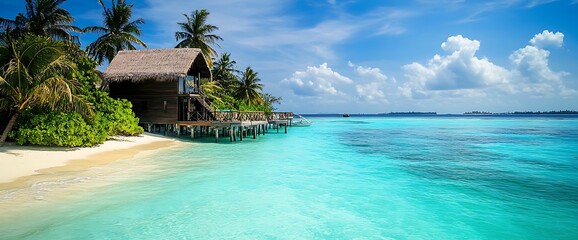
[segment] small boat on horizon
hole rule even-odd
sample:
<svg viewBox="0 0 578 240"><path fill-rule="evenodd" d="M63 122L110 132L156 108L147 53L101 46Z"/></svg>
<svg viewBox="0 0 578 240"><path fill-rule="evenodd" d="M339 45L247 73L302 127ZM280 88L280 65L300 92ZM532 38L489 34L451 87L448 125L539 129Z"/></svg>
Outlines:
<svg viewBox="0 0 578 240"><path fill-rule="evenodd" d="M343 113L343 117L350 117L350 115L346 113Z"/></svg>

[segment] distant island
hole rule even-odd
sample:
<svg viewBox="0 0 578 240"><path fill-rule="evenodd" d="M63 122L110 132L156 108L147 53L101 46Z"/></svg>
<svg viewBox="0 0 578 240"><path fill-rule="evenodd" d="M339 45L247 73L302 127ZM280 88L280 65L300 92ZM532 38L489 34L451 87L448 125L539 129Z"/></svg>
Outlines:
<svg viewBox="0 0 578 240"><path fill-rule="evenodd" d="M506 115L527 114L578 114L578 111L566 110L561 110L557 111L520 111L510 112L500 113L496 113L481 111L477 111L465 112L464 115Z"/></svg>
<svg viewBox="0 0 578 240"><path fill-rule="evenodd" d="M378 115L437 115L437 112L391 112L389 113L378 113Z"/></svg>

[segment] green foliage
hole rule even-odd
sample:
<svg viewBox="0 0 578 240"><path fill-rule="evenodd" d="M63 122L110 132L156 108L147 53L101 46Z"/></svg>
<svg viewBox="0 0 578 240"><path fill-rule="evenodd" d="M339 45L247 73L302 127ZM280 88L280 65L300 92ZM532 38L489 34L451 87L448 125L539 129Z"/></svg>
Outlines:
<svg viewBox="0 0 578 240"><path fill-rule="evenodd" d="M40 36L49 36L56 40L62 40L78 42L78 37L70 35L70 32L82 32L82 30L75 26L71 25L74 21L74 19L67 10L60 7L66 0L34 0L36 1L27 0L25 4L26 13L18 13L14 20L2 18L0 18L0 26L4 32L14 37L19 37L27 33L29 33Z"/></svg>
<svg viewBox="0 0 578 240"><path fill-rule="evenodd" d="M96 88L96 83L102 82L95 70L97 62L91 59L81 50L76 46L71 46L68 50L69 56L73 57L78 69L71 74L80 84L79 89L85 99L93 104L95 109L96 115L91 123L94 126L98 125L109 136L120 135L131 136L143 134L143 129L138 126L139 119L137 118L132 110L132 104L128 101L124 99L120 100L112 99L106 92Z"/></svg>
<svg viewBox="0 0 578 240"><path fill-rule="evenodd" d="M97 90L92 96L91 101L95 106L95 114L91 116L83 118L80 114L73 112L66 113L62 112L46 111L38 109L25 112L18 120L18 129L10 133L11 138L15 139L19 145L27 144L53 146L64 146L68 147L91 146L102 143L111 136L118 135L132 136L144 133L142 127L138 126L138 121L131 109L131 103L126 100L117 100L110 97L104 92Z"/></svg>
<svg viewBox="0 0 578 240"><path fill-rule="evenodd" d="M97 127L88 124L81 115L75 112L64 113L62 112L50 112L48 113L33 115L29 113L21 116L25 123L19 126L18 130L10 133L11 137L15 139L18 144L22 145L27 144L51 146L64 146L68 147L91 146L104 142L108 136L102 131L95 131Z"/></svg>
<svg viewBox="0 0 578 240"><path fill-rule="evenodd" d="M240 72L235 69L236 62L230 58L230 53L223 53L220 57L214 64L212 72L213 74L213 79L217 81L222 87L224 91L228 94L233 94L234 89L235 90L238 83L237 77L235 74Z"/></svg>
<svg viewBox="0 0 578 240"><path fill-rule="evenodd" d="M263 87L258 77L258 73L251 68L252 67L247 67L245 71L243 72L241 77L239 78L238 82L234 91L235 97L245 102L249 105L258 105L264 103L260 91L262 91Z"/></svg>
<svg viewBox="0 0 578 240"><path fill-rule="evenodd" d="M268 93L262 93L263 87L257 73L251 67L247 67L243 73L235 69L236 61L232 60L229 53L225 53L216 61L212 70L215 81L202 84L202 90L209 99L213 107L220 110L258 111L271 112L276 108L272 105L279 104L283 100ZM240 73L241 76L235 75Z"/></svg>
<svg viewBox="0 0 578 240"><path fill-rule="evenodd" d="M212 58L218 54L211 45L214 44L218 46L217 41L222 41L223 39L219 36L212 33L220 28L206 23L206 21L210 13L204 9L200 10L196 10L189 15L183 14L186 19L186 22L178 22L181 31L177 31L175 34L176 41L180 41L176 46L176 48L200 48L208 65L212 67Z"/></svg>
<svg viewBox="0 0 578 240"><path fill-rule="evenodd" d="M103 10L103 26L91 26L84 29L84 31L97 33L102 35L87 47L87 53L91 56L101 65L106 59L109 63L114 58L119 51L124 50L136 50L135 44L146 48L147 46L143 41L138 38L141 33L140 25L144 24L144 20L141 18L131 21L133 4L126 4L125 0L113 0L111 8L107 8L104 4L102 0L98 0Z"/></svg>
<svg viewBox="0 0 578 240"><path fill-rule="evenodd" d="M78 83L68 75L76 69L76 65L67 58L64 44L53 40L49 37L28 34L20 38L0 43L0 110L8 110L10 114L10 120L0 136L0 146L2 146L12 128L17 116L34 108L40 108L58 111L78 111L90 116L92 112L91 105L79 96L77 89Z"/></svg>
<svg viewBox="0 0 578 240"><path fill-rule="evenodd" d="M139 119L137 118L132 110L132 104L124 98L119 100L111 98L106 92L98 90L94 92L94 102L97 115L96 122L99 123L108 136L120 135L131 136L139 135L143 133L143 128L138 125Z"/></svg>
<svg viewBox="0 0 578 240"><path fill-rule="evenodd" d="M56 75L64 79L68 79L72 82L76 93L81 101L89 104L93 113L83 116L77 113L68 113L41 105L37 105L24 108L16 123L17 128L9 134L19 144L26 144L75 147L82 146L90 146L101 143L111 136L118 135L132 136L141 134L143 130L138 124L138 119L132 111L131 103L126 100L117 100L109 97L107 93L96 88L96 83L102 81L95 70L97 63L89 58L77 45L70 43L59 43L58 53L66 58L57 57L58 59L65 60L73 67L46 76L51 79ZM41 52L32 49L30 54L34 56L44 56L39 53L47 53L45 49ZM0 91L12 96L12 92ZM64 96L63 92L56 93ZM5 86L16 86L14 84ZM34 76L41 76L39 73ZM48 85L47 89L52 89Z"/></svg>

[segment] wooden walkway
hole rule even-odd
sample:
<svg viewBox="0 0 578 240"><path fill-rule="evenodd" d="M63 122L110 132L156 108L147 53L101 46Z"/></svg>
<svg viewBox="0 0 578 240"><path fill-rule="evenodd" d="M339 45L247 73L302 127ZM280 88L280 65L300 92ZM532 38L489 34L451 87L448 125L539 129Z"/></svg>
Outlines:
<svg viewBox="0 0 578 240"><path fill-rule="evenodd" d="M242 141L244 138L251 137L255 139L260 135L264 135L274 128L279 134L279 129L284 128L284 133L287 134L287 127L291 126L293 116L293 112L272 112L272 113L244 111L213 111L216 120L212 121L179 121L173 126L164 126L165 135L170 129L178 135L190 135L192 138L208 136L214 136L216 143L221 138L229 138L231 142L238 141ZM149 132L151 130L151 126L147 124Z"/></svg>

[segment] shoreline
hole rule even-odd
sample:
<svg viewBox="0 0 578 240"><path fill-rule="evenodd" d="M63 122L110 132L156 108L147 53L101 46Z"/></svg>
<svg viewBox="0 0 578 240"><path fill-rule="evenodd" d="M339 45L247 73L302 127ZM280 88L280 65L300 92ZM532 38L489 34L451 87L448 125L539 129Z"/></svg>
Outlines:
<svg viewBox="0 0 578 240"><path fill-rule="evenodd" d="M18 187L22 187L39 178L46 177L59 173L68 172L77 172L86 170L96 166L103 166L119 160L129 159L139 154L153 153L157 150L180 146L185 143L173 138L171 138L145 133L141 135L133 137L123 137L117 136L95 147L77 148L33 146L23 146L13 145L0 148L0 190Z"/></svg>

